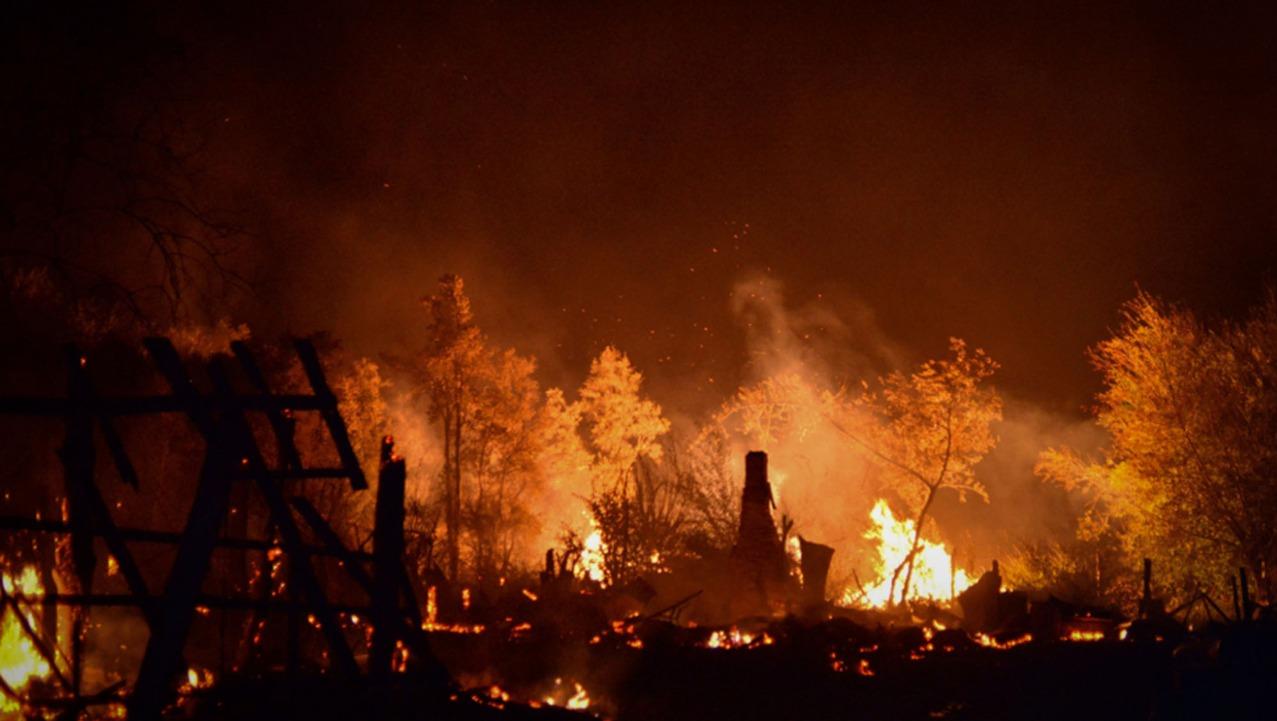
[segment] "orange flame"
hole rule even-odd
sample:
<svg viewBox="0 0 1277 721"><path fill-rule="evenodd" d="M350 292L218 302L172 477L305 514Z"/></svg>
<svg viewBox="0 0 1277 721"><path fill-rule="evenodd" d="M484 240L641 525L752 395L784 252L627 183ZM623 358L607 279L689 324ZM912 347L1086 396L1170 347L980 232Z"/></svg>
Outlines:
<svg viewBox="0 0 1277 721"><path fill-rule="evenodd" d="M38 628L38 620L29 608L19 611L17 603L0 610L0 675L10 688L21 695L33 682L51 676L52 670L27 633L16 613L22 613L29 627ZM34 567L28 566L15 574L3 574L0 579L6 595L35 597L44 595L44 588ZM21 711L21 700L0 694L0 718L18 717Z"/></svg>
<svg viewBox="0 0 1277 721"><path fill-rule="evenodd" d="M888 605L892 600L892 574L903 563L911 551L916 527L913 521L897 519L884 499L879 499L869 514L873 524L864 536L868 539L877 542L878 558L875 564L876 580L865 587L863 595L856 589L847 589L843 596L843 603L880 607ZM943 545L923 539L919 539L919 550L915 557L908 595L910 599L936 599L949 597L951 589L963 590L970 584L971 580L963 569L955 569L950 554ZM903 574L896 584L897 594L903 579Z"/></svg>

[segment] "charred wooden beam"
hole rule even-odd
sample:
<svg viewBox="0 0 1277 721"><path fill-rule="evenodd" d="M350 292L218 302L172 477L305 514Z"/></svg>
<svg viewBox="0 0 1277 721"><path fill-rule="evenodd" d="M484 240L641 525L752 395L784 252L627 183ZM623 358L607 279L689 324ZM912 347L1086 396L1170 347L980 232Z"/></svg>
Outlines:
<svg viewBox="0 0 1277 721"><path fill-rule="evenodd" d="M283 411L322 411L328 407L328 401L314 396L297 394L263 395L244 394L221 399L197 395L193 398L185 400L169 396L148 396L97 398L85 401L63 398L16 396L0 396L0 415L12 415L62 418L73 412L82 411L97 417L116 417L170 413L185 414L192 405L211 413L237 410L254 412Z"/></svg>
<svg viewBox="0 0 1277 721"><path fill-rule="evenodd" d="M0 516L0 530L41 532L58 534L72 532L72 526L67 522L12 516ZM122 541L167 544L178 544L182 538L180 533L117 526L114 530ZM219 548L267 552L280 549L278 544L258 539L218 537L215 545ZM308 545L304 549L313 556L339 557L344 560L351 559L361 562L372 561L372 553L355 549L347 549L338 554L326 546ZM96 536L104 535L102 531L94 529L89 532Z"/></svg>
<svg viewBox="0 0 1277 721"><path fill-rule="evenodd" d="M266 410L266 415L273 432L280 455L280 466L285 469L293 470L302 468L302 462L294 441L295 421L286 415L283 409L273 408ZM241 341L231 342L232 351L242 368L245 375L258 392L270 396L271 391L266 377L246 344Z"/></svg>
<svg viewBox="0 0 1277 721"><path fill-rule="evenodd" d="M320 411L337 451L342 465L348 472L353 490L362 490L368 487L367 483L349 438L347 428L338 411L337 399L331 390L325 378L316 352L312 344L303 340L297 340L294 345L315 398L321 402Z"/></svg>
<svg viewBox="0 0 1277 721"><path fill-rule="evenodd" d="M71 593L47 592L40 594L10 594L10 600L30 604L50 604L68 607L90 607L139 608L149 604L158 604L164 600L164 596L139 597L128 593ZM201 593L194 597L193 608L201 608L225 610L257 610L269 613L301 612L303 616L312 608L308 601L292 601L281 599L246 596L229 596ZM330 605L334 612L341 614L355 614L369 616L373 607L369 604L345 604L335 603Z"/></svg>

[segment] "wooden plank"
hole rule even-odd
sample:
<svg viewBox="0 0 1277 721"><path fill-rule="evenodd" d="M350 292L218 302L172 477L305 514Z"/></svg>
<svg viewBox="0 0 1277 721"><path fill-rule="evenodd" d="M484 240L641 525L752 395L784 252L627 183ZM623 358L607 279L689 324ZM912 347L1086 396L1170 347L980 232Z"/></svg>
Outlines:
<svg viewBox="0 0 1277 721"><path fill-rule="evenodd" d="M147 415L162 413L186 413L190 404L170 396L126 396L98 398L90 402L78 403L68 398L16 396L0 396L0 415L11 415L61 418L78 409L98 417L113 417ZM261 395L244 394L227 399L198 397L193 401L195 405L209 412L220 412L230 410L259 411L283 410L298 411L321 411L327 407L327 402L314 396L297 394Z"/></svg>
<svg viewBox="0 0 1277 721"><path fill-rule="evenodd" d="M297 340L294 345L315 397L323 402L324 406L321 410L321 414L329 430L343 467L349 472L352 490L362 490L368 487L366 479L350 441L347 428L338 410L338 403L325 378L316 352L312 344L304 340Z"/></svg>
<svg viewBox="0 0 1277 721"><path fill-rule="evenodd" d="M295 421L285 416L281 409L268 409L265 414L272 428L280 455L282 469L301 469L302 462L294 441ZM247 345L241 341L233 341L230 347L249 381L259 393L269 396L271 392L267 379Z"/></svg>
<svg viewBox="0 0 1277 721"><path fill-rule="evenodd" d="M221 429L210 429L209 448L183 534L166 586L162 604L162 619L159 630L150 635L135 685L128 704L128 718L132 721L151 721L159 719L172 694L172 685L179 666L203 580L207 574L218 533L225 518L230 492L229 467L235 446Z"/></svg>
<svg viewBox="0 0 1277 721"><path fill-rule="evenodd" d="M346 548L336 532L307 498L298 496L289 499L292 506L318 539L329 555L338 557L343 562L343 567L351 577L366 593L371 594L372 586L372 577L360 562L359 552Z"/></svg>
<svg viewBox="0 0 1277 721"><path fill-rule="evenodd" d="M172 697L174 680L179 667L203 580L207 574L214 548L228 508L233 468L238 465L240 440L228 423L215 421L211 413L197 402L198 396L171 344L166 339L147 339L146 344L157 367L168 383L175 397L186 402L188 415L207 440L206 455L187 520L165 588L160 629L150 635L135 685L127 706L129 721L157 721Z"/></svg>
<svg viewBox="0 0 1277 721"><path fill-rule="evenodd" d="M40 594L9 594L9 598L27 604L48 604L70 607L92 607L133 608L148 604L159 604L165 596L152 596L140 598L128 593L68 593L48 592ZM304 616L311 608L308 601L290 601L272 598L264 599L252 596L229 596L201 593L194 596L193 607L233 610L255 610L268 613L300 612ZM337 604L329 604L336 613L369 615L372 609L370 604Z"/></svg>
<svg viewBox="0 0 1277 721"><path fill-rule="evenodd" d="M0 530L54 533L70 533L72 529L69 523L52 520L0 515ZM116 526L115 531L122 541L167 544L178 544L182 538L180 533ZM265 552L277 547L275 543L257 539L218 537L216 544L218 548L259 551ZM325 546L307 545L306 550L311 556L338 556ZM365 563L373 558L370 552L351 549L344 551L343 556L351 556ZM89 532L99 536L103 535L101 531L94 529Z"/></svg>

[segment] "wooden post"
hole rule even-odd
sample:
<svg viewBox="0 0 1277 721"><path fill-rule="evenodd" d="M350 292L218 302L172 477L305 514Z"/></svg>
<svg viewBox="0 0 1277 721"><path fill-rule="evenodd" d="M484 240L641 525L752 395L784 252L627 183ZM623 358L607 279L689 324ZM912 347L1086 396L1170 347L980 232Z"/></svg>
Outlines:
<svg viewBox="0 0 1277 721"><path fill-rule="evenodd" d="M394 454L394 442L390 436L382 440L381 461L376 500L374 534L374 571L372 600L374 625L369 663L371 674L384 677L392 671L393 656L398 632L404 547L405 493L406 472L404 460Z"/></svg>
<svg viewBox="0 0 1277 721"><path fill-rule="evenodd" d="M1238 621L1242 620L1242 609L1239 596L1239 590L1237 578L1236 576L1230 575L1230 582L1232 594L1232 599L1234 611L1234 618Z"/></svg>
<svg viewBox="0 0 1277 721"><path fill-rule="evenodd" d="M212 437L182 538L165 589L160 626L149 638L135 687L128 704L128 718L132 721L147 721L159 719L172 694L171 684L177 671L192 621L196 599L210 563L212 554L228 506L232 471L230 452L218 432Z"/></svg>

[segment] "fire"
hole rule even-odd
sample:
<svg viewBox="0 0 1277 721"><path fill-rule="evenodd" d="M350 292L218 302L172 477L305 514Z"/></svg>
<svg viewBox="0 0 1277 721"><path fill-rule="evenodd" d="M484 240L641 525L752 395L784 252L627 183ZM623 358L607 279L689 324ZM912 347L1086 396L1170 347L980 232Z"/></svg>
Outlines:
<svg viewBox="0 0 1277 721"><path fill-rule="evenodd" d="M438 608L437 599L437 586L430 586L427 592L426 615L425 623L432 625L437 623Z"/></svg>
<svg viewBox="0 0 1277 721"><path fill-rule="evenodd" d="M1000 641L995 638L983 633L977 633L975 636L976 641L982 646L1004 650L1032 641L1033 639L1032 635L1028 633L1004 641Z"/></svg>
<svg viewBox="0 0 1277 721"><path fill-rule="evenodd" d="M0 611L0 675L8 686L20 694L34 681L48 677L53 671L35 646L23 625L24 619L30 628L38 628L38 620L30 608L20 610L15 600ZM20 596L35 597L43 595L44 590L35 567L28 566L16 574L3 574L0 578L6 596ZM21 711L20 700L0 694L0 716L15 716ZM23 613L23 619L19 619L17 613Z"/></svg>
<svg viewBox="0 0 1277 721"><path fill-rule="evenodd" d="M555 678L555 692L543 697L544 703L551 706L560 706L573 710L587 710L590 705L590 698L585 688L578 682L572 681L573 691L572 696L567 696L565 691L560 690L563 686L562 678ZM559 700L566 696L563 700Z"/></svg>
<svg viewBox="0 0 1277 721"><path fill-rule="evenodd" d="M592 529L590 534L584 539L580 556L580 561L577 572L578 577L602 584L605 580L604 555L606 550L606 546L603 540L601 531L596 522L591 516L590 521Z"/></svg>
<svg viewBox="0 0 1277 721"><path fill-rule="evenodd" d="M734 626L728 629L712 631L705 643L706 648L721 649L746 648L758 645L773 645L774 639L767 633L756 634L742 630Z"/></svg>
<svg viewBox="0 0 1277 721"><path fill-rule="evenodd" d="M858 595L857 589L848 589L844 594L843 603L859 603L880 607L892 602L892 573L907 557L912 547L915 530L914 521L896 519L885 499L879 499L869 514L873 524L864 537L877 542L879 559L876 564L877 580L864 588L863 596ZM909 599L936 599L949 597L952 590L963 590L972 581L962 569L955 569L950 553L940 544L925 539L920 539L909 588ZM903 581L903 572L896 582L897 592Z"/></svg>
<svg viewBox="0 0 1277 721"><path fill-rule="evenodd" d="M1074 629L1069 632L1068 640L1078 642L1086 642L1101 641L1105 639L1105 632L1098 630L1086 630Z"/></svg>
<svg viewBox="0 0 1277 721"><path fill-rule="evenodd" d="M183 693L210 688L215 683L215 675L211 670L199 668L193 666L188 668L185 683L179 687L179 691Z"/></svg>

